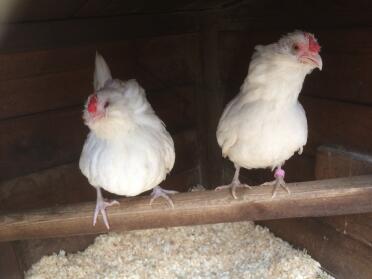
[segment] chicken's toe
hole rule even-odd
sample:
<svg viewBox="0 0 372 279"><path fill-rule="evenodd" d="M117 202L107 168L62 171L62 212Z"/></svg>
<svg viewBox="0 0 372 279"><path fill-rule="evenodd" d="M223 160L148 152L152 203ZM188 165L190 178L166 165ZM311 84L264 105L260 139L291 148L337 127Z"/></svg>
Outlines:
<svg viewBox="0 0 372 279"><path fill-rule="evenodd" d="M162 189L160 186L156 186L151 194L150 205L152 205L153 201L156 199L160 197L162 197L167 201L168 205L172 208L174 208L174 204L172 200L168 195L170 195L178 193L177 191L171 190Z"/></svg>
<svg viewBox="0 0 372 279"><path fill-rule="evenodd" d="M236 194L236 189L239 188L247 188L252 189L251 185L245 184L240 183L240 181L233 181L231 184L225 185L220 186L215 188L215 191L219 191L225 189L230 189L231 187L231 193L234 199L236 199L238 198Z"/></svg>
<svg viewBox="0 0 372 279"><path fill-rule="evenodd" d="M96 207L94 212L93 223L93 227L96 224L99 212L100 212L103 218L104 223L108 230L110 228L106 211L106 208L113 205L118 205L119 203L119 202L115 200L108 202L103 199L97 199Z"/></svg>

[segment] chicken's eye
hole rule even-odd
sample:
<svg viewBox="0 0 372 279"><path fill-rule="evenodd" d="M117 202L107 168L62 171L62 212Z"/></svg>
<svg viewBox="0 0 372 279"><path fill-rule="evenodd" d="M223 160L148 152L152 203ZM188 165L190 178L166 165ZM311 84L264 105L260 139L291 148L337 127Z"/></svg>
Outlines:
<svg viewBox="0 0 372 279"><path fill-rule="evenodd" d="M107 108L109 106L109 102L107 100L104 105L104 108Z"/></svg>
<svg viewBox="0 0 372 279"><path fill-rule="evenodd" d="M293 43L292 48L294 51L298 51L299 49L299 45L298 44L294 44Z"/></svg>

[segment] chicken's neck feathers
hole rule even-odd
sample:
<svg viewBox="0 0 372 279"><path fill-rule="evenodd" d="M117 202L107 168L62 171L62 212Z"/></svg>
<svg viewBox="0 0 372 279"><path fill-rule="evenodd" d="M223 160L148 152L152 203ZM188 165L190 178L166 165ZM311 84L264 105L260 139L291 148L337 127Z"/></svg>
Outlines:
<svg viewBox="0 0 372 279"><path fill-rule="evenodd" d="M248 74L243 83L240 89L239 97L241 101L245 103L258 101L260 100L265 101L274 102L281 106L292 105L296 104L306 75L312 70L307 66L286 58L272 51L273 46L270 46L263 47L258 47L256 52L253 56L249 67Z"/></svg>

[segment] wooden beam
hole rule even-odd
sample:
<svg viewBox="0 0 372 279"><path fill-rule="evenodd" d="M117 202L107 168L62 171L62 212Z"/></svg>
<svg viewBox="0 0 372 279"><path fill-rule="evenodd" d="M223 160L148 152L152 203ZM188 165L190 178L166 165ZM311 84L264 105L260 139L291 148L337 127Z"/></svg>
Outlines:
<svg viewBox="0 0 372 279"><path fill-rule="evenodd" d="M280 192L275 199L271 198L272 187L268 186L259 187L239 193L240 199L233 200L229 191L206 191L177 194L173 198L175 209L168 208L164 200L158 200L150 207L149 198L145 196L132 198L120 199L121 205L109 208L109 217L112 230L117 231L186 225L228 222L247 220L258 220L313 216L323 216L353 213L372 212L372 176L355 177L324 180L288 184L293 193ZM91 226L93 209L96 203L85 203L33 211L7 214L0 215L0 241L7 241L24 239L57 237L100 233L107 232L101 220L96 227Z"/></svg>

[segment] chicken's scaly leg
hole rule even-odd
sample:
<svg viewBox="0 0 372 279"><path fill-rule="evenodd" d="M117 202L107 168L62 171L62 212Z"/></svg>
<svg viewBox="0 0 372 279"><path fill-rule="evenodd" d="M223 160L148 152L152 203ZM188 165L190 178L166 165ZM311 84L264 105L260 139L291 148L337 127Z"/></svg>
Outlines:
<svg viewBox="0 0 372 279"><path fill-rule="evenodd" d="M119 204L119 202L115 200L109 202L105 201L102 195L100 187L97 187L97 199L96 206L93 219L93 226L95 226L99 212L101 212L103 219L104 223L108 229L110 228L106 211L106 208L113 205L118 204Z"/></svg>
<svg viewBox="0 0 372 279"><path fill-rule="evenodd" d="M274 174L275 180L271 181L272 182L267 182L260 185L261 186L267 185L274 186L272 194L272 198L274 198L275 197L277 192L278 186L280 186L283 188L290 194L290 191L286 184L284 180L285 175L285 171L280 167L277 167Z"/></svg>
<svg viewBox="0 0 372 279"><path fill-rule="evenodd" d="M170 206L170 207L174 208L174 205L172 200L168 195L179 193L177 191L169 190L162 189L160 186L156 186L153 190L152 194L151 192L151 197L152 197L150 201L150 205L152 205L153 201L158 198L161 197L165 198L168 203Z"/></svg>
<svg viewBox="0 0 372 279"><path fill-rule="evenodd" d="M250 186L246 184L242 184L239 179L240 167L236 165L235 166L235 173L232 182L228 185L218 186L220 187L215 188L216 191L223 190L221 189L231 188L232 195L234 199L237 199L236 190L236 188L241 187L243 187L251 189L251 186Z"/></svg>

